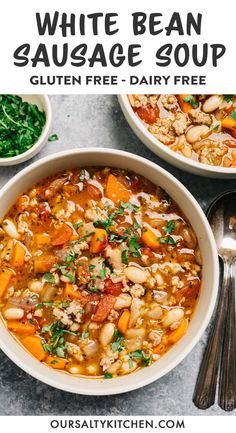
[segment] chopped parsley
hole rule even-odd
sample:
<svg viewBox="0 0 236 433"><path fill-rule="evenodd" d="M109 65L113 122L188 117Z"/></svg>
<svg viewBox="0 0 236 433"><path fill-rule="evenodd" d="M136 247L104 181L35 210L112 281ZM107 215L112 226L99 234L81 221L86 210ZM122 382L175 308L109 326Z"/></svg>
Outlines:
<svg viewBox="0 0 236 433"><path fill-rule="evenodd" d="M235 95L224 95L224 101L229 102L233 99L234 99Z"/></svg>
<svg viewBox="0 0 236 433"><path fill-rule="evenodd" d="M128 240L128 242L129 250L133 257L140 258L141 256L141 254L139 250L140 249L140 245L137 241L139 237L137 233Z"/></svg>
<svg viewBox="0 0 236 433"><path fill-rule="evenodd" d="M229 117L235 119L236 119L236 110L234 110L230 113Z"/></svg>
<svg viewBox="0 0 236 433"><path fill-rule="evenodd" d="M82 221L81 222L73 224L73 226L76 230L83 226L84 224Z"/></svg>
<svg viewBox="0 0 236 433"><path fill-rule="evenodd" d="M80 339L82 341L83 341L89 337L89 333L87 328L86 330L82 332Z"/></svg>
<svg viewBox="0 0 236 433"><path fill-rule="evenodd" d="M175 229L175 225L174 221L170 220L172 221L168 221L167 226L163 229L166 235L168 235L172 233Z"/></svg>
<svg viewBox="0 0 236 433"><path fill-rule="evenodd" d="M57 134L53 134L49 136L48 139L49 142L53 142L59 140L59 138Z"/></svg>
<svg viewBox="0 0 236 433"><path fill-rule="evenodd" d="M111 379L112 378L112 374L111 374L107 372L105 372L103 377L105 378L103 379Z"/></svg>
<svg viewBox="0 0 236 433"><path fill-rule="evenodd" d="M55 284L55 278L53 274L51 273L46 273L43 275L43 279L47 282L53 284Z"/></svg>
<svg viewBox="0 0 236 433"><path fill-rule="evenodd" d="M132 360L133 358L139 360L141 360L143 365L146 366L148 366L150 364L152 357L151 355L148 357L143 350L136 350L130 354L130 359Z"/></svg>
<svg viewBox="0 0 236 433"><path fill-rule="evenodd" d="M184 102L190 103L191 104L193 108L197 108L198 106L198 104L194 96L192 95L188 95L183 98Z"/></svg>
<svg viewBox="0 0 236 433"><path fill-rule="evenodd" d="M166 237L160 237L159 240L161 244L176 245L176 241L169 235Z"/></svg>
<svg viewBox="0 0 236 433"><path fill-rule="evenodd" d="M122 250L121 259L122 257L122 263L126 265L128 264L127 252L124 248L124 250Z"/></svg>
<svg viewBox="0 0 236 433"><path fill-rule="evenodd" d="M0 95L0 157L7 158L19 155L30 149L37 141L41 134L46 121L46 117L44 112L39 110L39 108L35 105L22 100L21 96L15 95Z"/></svg>
<svg viewBox="0 0 236 433"><path fill-rule="evenodd" d="M45 341L44 340L42 344L45 351L50 353L54 353L56 356L64 358L65 356L65 352L67 344L66 343L64 336L65 334L74 335L79 335L79 333L78 332L74 332L64 329L62 323L59 321L43 326L41 332L42 334L49 333L51 336L47 342Z"/></svg>
<svg viewBox="0 0 236 433"><path fill-rule="evenodd" d="M218 124L214 126L213 129L216 133L219 129L220 127L220 124Z"/></svg>
<svg viewBox="0 0 236 433"><path fill-rule="evenodd" d="M93 270L96 266L92 264L91 263L88 267L88 270ZM83 265L83 264L82 263L82 265Z"/></svg>
<svg viewBox="0 0 236 433"><path fill-rule="evenodd" d="M124 349L124 345L123 347L122 343L124 339L124 336L120 333L118 329L117 328L114 332L114 337L115 341L112 344L111 349L112 347L112 352L121 351Z"/></svg>

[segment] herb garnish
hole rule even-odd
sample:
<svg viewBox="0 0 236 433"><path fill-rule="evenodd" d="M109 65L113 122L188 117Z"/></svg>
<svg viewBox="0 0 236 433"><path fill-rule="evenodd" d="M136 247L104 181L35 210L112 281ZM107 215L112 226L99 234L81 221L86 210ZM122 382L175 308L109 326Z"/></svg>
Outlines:
<svg viewBox="0 0 236 433"><path fill-rule="evenodd" d="M124 349L124 345L123 347L122 343L124 339L124 336L120 333L118 329L117 328L114 332L114 336L115 342L113 342L111 346L112 350L112 352L121 351Z"/></svg>
<svg viewBox="0 0 236 433"><path fill-rule="evenodd" d="M48 333L52 336L50 338L47 342L43 342L42 344L45 351L50 353L54 353L59 357L65 358L66 342L64 336L65 334L74 335L79 335L79 333L78 332L74 332L64 329L62 323L59 321L43 326L41 332L42 334L47 333Z"/></svg>
<svg viewBox="0 0 236 433"><path fill-rule="evenodd" d="M105 372L103 377L105 378L103 379L111 379L112 378L112 374L111 374L107 372Z"/></svg>
<svg viewBox="0 0 236 433"><path fill-rule="evenodd" d="M128 240L128 242L129 250L132 255L137 258L141 257L141 254L139 250L140 246L140 245L137 241L139 237L137 233Z"/></svg>
<svg viewBox="0 0 236 433"><path fill-rule="evenodd" d="M235 119L236 119L236 110L234 110L230 113L229 117Z"/></svg>
<svg viewBox="0 0 236 433"><path fill-rule="evenodd" d="M132 360L134 358L142 361L142 363L144 366L148 366L150 364L152 357L152 355L151 355L148 357L143 350L136 350L130 354L130 357L131 363L128 363L131 369L133 365ZM131 366L130 365L131 364Z"/></svg>
<svg viewBox="0 0 236 433"><path fill-rule="evenodd" d="M47 274L46 272L43 276L43 279L47 282L53 284L55 284L55 278L53 274L49 272Z"/></svg>
<svg viewBox="0 0 236 433"><path fill-rule="evenodd" d="M42 132L46 119L45 113L40 111L37 106L27 102L23 102L22 98L16 95L0 95L0 157L13 157L23 153L30 149L38 139Z"/></svg>
<svg viewBox="0 0 236 433"><path fill-rule="evenodd" d="M224 95L224 100L227 102L232 101L230 100L234 99L234 96L236 95Z"/></svg>
<svg viewBox="0 0 236 433"><path fill-rule="evenodd" d="M198 104L194 96L192 95L188 95L183 98L184 102L190 103L191 104L193 108L197 108L198 106Z"/></svg>
<svg viewBox="0 0 236 433"><path fill-rule="evenodd" d="M59 140L59 138L57 134L53 134L49 136L48 139L49 142L53 142Z"/></svg>
<svg viewBox="0 0 236 433"><path fill-rule="evenodd" d="M170 220L169 222L168 220L167 226L163 228L164 231L167 235L173 232L175 228L175 224L174 221Z"/></svg>
<svg viewBox="0 0 236 433"><path fill-rule="evenodd" d="M122 259L122 263L126 265L128 264L127 252L124 248L124 250L122 250L122 256L121 254Z"/></svg>

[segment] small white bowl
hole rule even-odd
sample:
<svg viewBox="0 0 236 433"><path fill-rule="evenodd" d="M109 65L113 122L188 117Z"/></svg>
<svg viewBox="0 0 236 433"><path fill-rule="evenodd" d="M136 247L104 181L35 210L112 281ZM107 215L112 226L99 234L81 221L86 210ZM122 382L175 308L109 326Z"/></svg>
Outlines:
<svg viewBox="0 0 236 433"><path fill-rule="evenodd" d="M51 127L52 121L52 111L50 101L48 95L34 95L18 94L23 100L32 104L36 105L40 110L45 112L46 121L41 134L37 141L34 143L30 149L17 156L6 158L0 158L0 166L10 166L19 164L30 159L38 153L47 142Z"/></svg>
<svg viewBox="0 0 236 433"><path fill-rule="evenodd" d="M0 319L0 347L12 361L32 376L54 387L67 391L79 394L92 395L103 395L118 394L139 388L152 382L161 377L177 366L192 349L199 340L209 322L215 304L218 286L218 258L213 235L205 215L197 202L185 187L169 173L150 161L133 154L117 150L98 148L91 148L87 149L71 150L52 155L35 162L20 172L5 185L0 192L0 218L2 218L19 195L41 179L66 169L89 166L109 166L132 170L144 176L164 189L178 204L190 222L197 236L201 252L203 265L202 288L196 309L186 335L176 344L159 360L151 366L140 370L129 375L108 380L101 378L94 379L83 377L76 377L53 369L39 362L22 347L15 340L5 327L4 323Z"/></svg>
<svg viewBox="0 0 236 433"><path fill-rule="evenodd" d="M142 121L135 113L126 94L122 94L117 96L124 115L128 123L134 132L138 137L150 150L169 163L181 169L197 175L214 178L236 179L236 168L227 168L220 166L215 166L207 165L183 156L172 150L167 146L162 143L150 133Z"/></svg>

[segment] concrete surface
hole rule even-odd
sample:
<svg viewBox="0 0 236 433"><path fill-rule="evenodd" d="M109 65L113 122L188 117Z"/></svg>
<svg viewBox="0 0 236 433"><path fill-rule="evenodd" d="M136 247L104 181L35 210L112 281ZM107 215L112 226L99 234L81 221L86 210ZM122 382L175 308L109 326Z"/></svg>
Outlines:
<svg viewBox="0 0 236 433"><path fill-rule="evenodd" d="M144 388L123 395L110 397L90 397L69 394L52 388L34 379L21 370L15 365L0 351L0 415L164 415L226 415L216 404L206 411L198 410L192 402L192 396L198 370L204 349L207 336L207 331L203 338L190 354L180 365L167 375L158 381ZM210 180L191 175L174 168L161 160L148 150L136 137L127 124L120 109L116 96L95 96L69 96L61 95L51 97L53 108L53 132L58 134L59 141L49 143L34 160L54 152L71 148L96 146L121 149L136 153L153 161L165 168L173 174L185 184L193 194L205 210L213 198L218 194L235 186L235 181ZM0 167L0 187L10 178L30 162L9 168Z"/></svg>

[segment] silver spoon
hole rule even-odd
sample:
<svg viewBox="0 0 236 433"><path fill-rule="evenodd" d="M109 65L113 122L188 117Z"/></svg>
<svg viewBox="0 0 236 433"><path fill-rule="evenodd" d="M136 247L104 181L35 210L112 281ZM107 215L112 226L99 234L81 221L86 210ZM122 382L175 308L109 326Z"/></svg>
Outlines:
<svg viewBox="0 0 236 433"><path fill-rule="evenodd" d="M222 352L220 373L219 380L219 395L218 399L220 407L226 411L232 411L236 406L236 332L235 309L235 270L236 248L236 190L224 193L216 198L209 208L207 214L216 242L218 253L223 263L223 280L220 288L217 308L215 318L206 350L204 354L194 392L193 401L198 408L205 409L214 404L221 351Z"/></svg>

